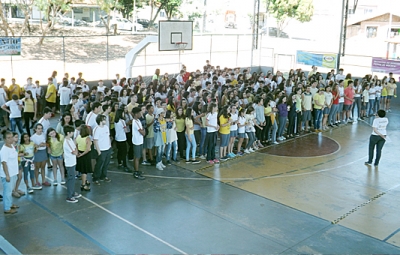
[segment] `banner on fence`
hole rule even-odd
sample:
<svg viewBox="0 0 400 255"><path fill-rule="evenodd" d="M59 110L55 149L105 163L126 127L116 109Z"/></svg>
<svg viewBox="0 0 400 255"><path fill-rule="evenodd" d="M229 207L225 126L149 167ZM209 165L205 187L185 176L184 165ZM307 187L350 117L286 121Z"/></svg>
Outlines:
<svg viewBox="0 0 400 255"><path fill-rule="evenodd" d="M20 37L18 38L0 37L0 55L21 55L21 39Z"/></svg>
<svg viewBox="0 0 400 255"><path fill-rule="evenodd" d="M400 74L400 61L390 60L381 58L377 58L373 57L372 59L372 63L371 67L372 71L373 72L390 73L391 72L395 74Z"/></svg>
<svg viewBox="0 0 400 255"><path fill-rule="evenodd" d="M297 51L297 63L300 64L309 65L313 65L319 67L332 68L336 68L337 56L337 54L318 54L301 51Z"/></svg>

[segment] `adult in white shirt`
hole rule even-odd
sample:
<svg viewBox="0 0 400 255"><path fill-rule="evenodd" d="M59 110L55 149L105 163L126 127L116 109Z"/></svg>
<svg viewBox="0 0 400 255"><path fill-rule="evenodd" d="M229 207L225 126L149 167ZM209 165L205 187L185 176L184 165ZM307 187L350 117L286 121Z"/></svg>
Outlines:
<svg viewBox="0 0 400 255"><path fill-rule="evenodd" d="M94 128L93 133L93 138L95 150L97 151L98 157L97 157L94 171L93 176L93 183L100 186L100 180L108 182L112 181L107 177L107 170L110 162L111 156L111 144L109 127L106 124L106 116L99 114L96 118L97 127Z"/></svg>
<svg viewBox="0 0 400 255"><path fill-rule="evenodd" d="M60 98L60 108L61 116L64 115L66 106L70 103L71 93L70 87L69 89L68 86L68 81L66 80L64 80L62 85L59 89L58 91Z"/></svg>
<svg viewBox="0 0 400 255"><path fill-rule="evenodd" d="M12 95L12 100L9 101L2 105L2 109L7 112L9 113L10 120L11 124L11 129L14 133L16 131L16 127L18 127L18 129L21 135L23 132L22 123L21 112L24 106L23 105L22 100L19 100L17 95L13 94L15 95ZM9 109L6 108L8 107Z"/></svg>
<svg viewBox="0 0 400 255"><path fill-rule="evenodd" d="M376 156L375 160L374 165L376 168L379 164L379 163L381 156L381 152L384 145L386 141L387 133L386 128L389 122L387 118L386 119L386 114L385 110L378 110L376 118L374 120L372 125L373 131L370 137L369 144L369 158L367 162L365 162L365 164L370 165L372 164L374 151L376 146Z"/></svg>
<svg viewBox="0 0 400 255"><path fill-rule="evenodd" d="M66 125L64 128L65 137L63 145L64 157L64 161L67 172L67 184L66 182L67 190L67 197L66 202L73 203L78 202L77 198L81 197L81 195L75 192L75 174L77 159L78 150L74 141L72 138L74 134L74 127Z"/></svg>
<svg viewBox="0 0 400 255"><path fill-rule="evenodd" d="M344 70L345 69L341 68L340 67L339 72L336 76L335 79L338 83L339 82L342 80L345 80L345 75L343 74Z"/></svg>
<svg viewBox="0 0 400 255"><path fill-rule="evenodd" d="M6 131L3 136L5 143L1 149L0 153L1 163L0 172L0 176L2 181L3 189L3 206L5 214L13 214L17 212L16 208L20 208L16 205L12 204L12 189L15 184L18 173L18 153L16 149L13 144L14 140L12 132Z"/></svg>
<svg viewBox="0 0 400 255"><path fill-rule="evenodd" d="M43 128L43 133L46 134L49 127L50 129L50 123L49 119L51 118L52 114L52 109L48 107L47 106L44 110L44 114L42 118L37 122L41 124L42 124Z"/></svg>

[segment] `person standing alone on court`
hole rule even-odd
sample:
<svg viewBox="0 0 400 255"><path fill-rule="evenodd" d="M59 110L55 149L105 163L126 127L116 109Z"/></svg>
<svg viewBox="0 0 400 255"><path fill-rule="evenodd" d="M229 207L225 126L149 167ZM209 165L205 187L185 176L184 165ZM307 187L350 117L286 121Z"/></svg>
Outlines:
<svg viewBox="0 0 400 255"><path fill-rule="evenodd" d="M382 149L386 141L387 134L386 129L387 126L389 122L387 118L385 117L386 113L385 110L378 110L376 118L374 120L372 125L373 131L370 137L369 146L369 158L367 162L365 162L366 165L370 165L372 164L373 156L375 148L376 146L376 156L374 164L377 167L379 164Z"/></svg>

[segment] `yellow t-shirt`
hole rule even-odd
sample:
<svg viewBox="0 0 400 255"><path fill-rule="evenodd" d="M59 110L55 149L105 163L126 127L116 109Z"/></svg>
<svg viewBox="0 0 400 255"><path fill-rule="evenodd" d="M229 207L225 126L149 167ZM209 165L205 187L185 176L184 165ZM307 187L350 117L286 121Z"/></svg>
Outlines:
<svg viewBox="0 0 400 255"><path fill-rule="evenodd" d="M57 93L56 88L54 84L50 84L47 89L46 96L46 101L52 103L56 103L56 99Z"/></svg>
<svg viewBox="0 0 400 255"><path fill-rule="evenodd" d="M388 83L387 86L387 94L388 96L392 96L394 95L394 91L397 87L396 83Z"/></svg>
<svg viewBox="0 0 400 255"><path fill-rule="evenodd" d="M34 113L34 104L36 103L36 99L28 100L25 98L21 100L23 101L25 106L24 108L24 112L33 113Z"/></svg>
<svg viewBox="0 0 400 255"><path fill-rule="evenodd" d="M175 107L172 106L168 104L166 108L168 111L175 112Z"/></svg>
<svg viewBox="0 0 400 255"><path fill-rule="evenodd" d="M146 115L146 123L148 131L148 136L147 134L146 138L154 138L154 128L153 130L154 121L153 124L149 125L149 123L151 123L154 119L155 117L153 113L153 115L147 114Z"/></svg>
<svg viewBox="0 0 400 255"><path fill-rule="evenodd" d="M222 134L230 134L230 124L229 124L225 126L222 125L229 123L227 122L229 122L229 118L225 118L222 114L219 118L220 123L220 127L219 132Z"/></svg>
<svg viewBox="0 0 400 255"><path fill-rule="evenodd" d="M194 134L194 130L192 128L194 127L193 120L189 118L185 118L186 132L188 134Z"/></svg>
<svg viewBox="0 0 400 255"><path fill-rule="evenodd" d="M80 134L76 139L77 147L78 147L78 151L82 151L82 152L86 151L87 147L86 149L86 141L88 137L86 137L82 138Z"/></svg>
<svg viewBox="0 0 400 255"><path fill-rule="evenodd" d="M27 145L25 144L21 144L20 147L20 151L18 152L23 153L24 153L24 157L28 158L32 158L34 155L34 144L35 143L31 142Z"/></svg>
<svg viewBox="0 0 400 255"><path fill-rule="evenodd" d="M167 140L166 133L166 121L164 118L163 120L159 120L161 133L164 144L166 143L166 138Z"/></svg>
<svg viewBox="0 0 400 255"><path fill-rule="evenodd" d="M63 148L64 136L60 134L59 135L59 141L56 139L50 138L50 142L51 156L57 157L62 155L63 153Z"/></svg>
<svg viewBox="0 0 400 255"><path fill-rule="evenodd" d="M138 103L133 104L129 103L127 106L128 112L131 113L132 113L132 109L136 107L138 107Z"/></svg>
<svg viewBox="0 0 400 255"><path fill-rule="evenodd" d="M314 102L318 102L320 104L318 105L314 103L314 109L322 109L322 106L318 106L320 105L324 105L325 101L325 96L324 94L320 95L319 93L316 93L313 98L314 100Z"/></svg>
<svg viewBox="0 0 400 255"><path fill-rule="evenodd" d="M21 93L22 91L23 93L23 89L17 84L14 85L10 85L8 89L8 91L9 95L8 95L10 100L12 99L12 95L17 95L19 100ZM14 91L11 90L15 89L14 90Z"/></svg>
<svg viewBox="0 0 400 255"><path fill-rule="evenodd" d="M178 119L178 118L175 120L176 124L177 132L183 132L185 129L185 119L181 118L183 119Z"/></svg>
<svg viewBox="0 0 400 255"><path fill-rule="evenodd" d="M388 95L387 88L386 87L388 86L384 85L382 87L381 95L382 97L386 97Z"/></svg>
<svg viewBox="0 0 400 255"><path fill-rule="evenodd" d="M110 112L109 115L110 125L110 129L115 129L115 114L117 113L113 112Z"/></svg>

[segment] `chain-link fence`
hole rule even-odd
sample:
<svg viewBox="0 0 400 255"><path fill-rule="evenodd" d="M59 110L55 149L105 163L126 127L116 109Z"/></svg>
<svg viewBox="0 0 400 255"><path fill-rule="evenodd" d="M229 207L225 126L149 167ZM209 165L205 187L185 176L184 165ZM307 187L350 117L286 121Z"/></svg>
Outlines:
<svg viewBox="0 0 400 255"><path fill-rule="evenodd" d="M336 53L334 49L338 49L338 41L325 39L318 41L301 40L282 38L274 38L260 35L257 47L253 49L253 36L249 34L239 35L228 34L224 35L195 35L193 39L193 50L181 52L175 51L160 52L156 43L151 44L139 53L131 70L134 77L138 75L147 76L152 75L158 67L162 73L177 74L184 63L191 70L202 69L208 59L212 65L218 65L222 67L265 67L286 72L293 68L301 68L308 71L310 67L296 64L296 54L298 50L316 53ZM9 81L13 77L17 78L17 82L22 84L29 75L43 84L55 69L60 75L67 72L72 76L77 76L78 72L83 72L85 80L113 79L117 73L125 77L126 64L125 55L139 43L147 35L128 35L104 36L70 36L46 37L43 44L39 44L40 37L22 37L22 52L20 56L0 56L0 64L1 76ZM360 76L371 72L371 58L384 56L384 51L371 51L361 52L357 45L350 46L346 47L351 54L341 58L341 66L348 72ZM352 47L357 54L353 54ZM322 72L329 71L322 68Z"/></svg>

